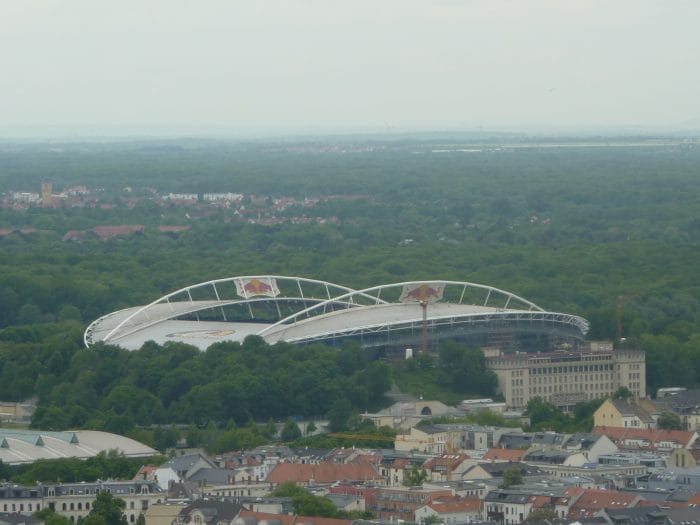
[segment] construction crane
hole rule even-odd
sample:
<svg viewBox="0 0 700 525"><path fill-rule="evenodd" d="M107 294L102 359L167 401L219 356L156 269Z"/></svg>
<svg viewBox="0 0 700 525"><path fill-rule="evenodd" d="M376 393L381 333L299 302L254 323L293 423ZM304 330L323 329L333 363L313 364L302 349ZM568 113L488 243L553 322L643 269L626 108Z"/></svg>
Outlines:
<svg viewBox="0 0 700 525"><path fill-rule="evenodd" d="M354 440L377 441L383 441L392 442L396 439L392 436L388 436L372 434L346 433L348 432L338 432L334 433L328 433L327 436L333 438Z"/></svg>
<svg viewBox="0 0 700 525"><path fill-rule="evenodd" d="M628 295L621 295L617 297L616 306L616 342L619 343L622 338L622 307L626 302L639 296L639 294L630 294Z"/></svg>

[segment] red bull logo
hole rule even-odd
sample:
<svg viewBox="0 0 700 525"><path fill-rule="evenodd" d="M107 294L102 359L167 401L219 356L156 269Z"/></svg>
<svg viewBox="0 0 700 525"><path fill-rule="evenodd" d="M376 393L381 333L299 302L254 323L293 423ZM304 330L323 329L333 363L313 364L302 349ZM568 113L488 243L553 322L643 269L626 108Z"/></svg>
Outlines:
<svg viewBox="0 0 700 525"><path fill-rule="evenodd" d="M258 296L269 296L274 297L279 294L279 290L274 279L263 279L254 278L250 279L242 279L236 282L238 295L243 297Z"/></svg>
<svg viewBox="0 0 700 525"><path fill-rule="evenodd" d="M443 298L444 285L440 284L420 284L418 285L405 285L400 300L402 302L410 302L414 301L419 302L436 302Z"/></svg>

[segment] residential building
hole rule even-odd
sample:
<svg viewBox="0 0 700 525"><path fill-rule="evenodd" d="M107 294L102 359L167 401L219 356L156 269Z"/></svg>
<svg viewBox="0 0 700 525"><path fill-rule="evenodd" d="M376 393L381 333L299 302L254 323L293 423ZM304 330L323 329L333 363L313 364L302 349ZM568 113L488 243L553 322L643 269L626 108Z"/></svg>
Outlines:
<svg viewBox="0 0 700 525"><path fill-rule="evenodd" d="M692 449L698 437L698 433L691 431L652 429L596 426L592 432L596 434L603 434L610 438L621 451L653 451L664 452L670 454L674 449L679 448Z"/></svg>
<svg viewBox="0 0 700 525"><path fill-rule="evenodd" d="M576 487L571 487L565 490L565 494L572 498L573 503L571 504L568 515L569 519L577 519L590 518L604 515L606 509L624 509L634 507L642 499L640 495L611 490L589 489L584 489Z"/></svg>
<svg viewBox="0 0 700 525"><path fill-rule="evenodd" d="M241 505L234 503L223 501L200 500L183 507L173 521L171 525L230 525L233 520L238 516L242 509Z"/></svg>
<svg viewBox="0 0 700 525"><path fill-rule="evenodd" d="M656 421L661 412L650 402L642 403L635 400L615 399L606 399L594 413L594 426L599 427L614 427L645 428L647 429L656 428Z"/></svg>
<svg viewBox="0 0 700 525"><path fill-rule="evenodd" d="M677 448L672 451L667 460L666 465L669 468L694 468L700 466L700 448L687 449L685 448Z"/></svg>
<svg viewBox="0 0 700 525"><path fill-rule="evenodd" d="M422 425L418 427L411 427L409 434L397 434L395 440L395 450L400 451L415 451L435 455L446 453L455 452L460 449L461 437L461 432L457 430L451 430L441 427L430 425Z"/></svg>
<svg viewBox="0 0 700 525"><path fill-rule="evenodd" d="M106 482L38 485L34 487L26 487L14 485L0 485L0 511L7 512L32 513L43 509L49 508L73 521L83 518L89 513L97 494L101 491L107 491L126 502L124 512L130 523L135 523L138 517L142 514L153 504L163 502L166 498L166 494L155 482L143 481L127 481L125 482Z"/></svg>
<svg viewBox="0 0 700 525"><path fill-rule="evenodd" d="M468 469L477 464L477 461L465 454L443 454L443 455L433 458L424 463L422 467L428 474L430 480L434 482L441 481L450 481L462 479L462 476Z"/></svg>
<svg viewBox="0 0 700 525"><path fill-rule="evenodd" d="M434 501L416 509L415 514L415 518L416 522L420 523L432 517L436 518L445 525L470 523L474 521L479 521L481 517L482 501L476 498L451 498L446 500L441 499Z"/></svg>
<svg viewBox="0 0 700 525"><path fill-rule="evenodd" d="M375 518L382 520L394 520L415 521L415 510L438 498L447 498L453 495L451 489L429 489L425 487L395 487L389 488L379 487L371 491L367 491L365 495L366 505L366 510L371 511Z"/></svg>
<svg viewBox="0 0 700 525"><path fill-rule="evenodd" d="M545 475L539 467L517 462L494 462L492 463L481 463L474 466L461 476L463 480L483 480L495 478L502 478L506 469L518 469L523 477L538 476Z"/></svg>
<svg viewBox="0 0 700 525"><path fill-rule="evenodd" d="M643 351L629 350L601 351L584 350L575 352L563 351L544 353L512 353L486 357L487 366L496 373L498 380L498 390L504 396L507 408L524 409L531 398L538 397L565 410L572 410L575 404L581 401L610 396L621 386L626 386L637 398L646 396L645 363L645 355Z"/></svg>

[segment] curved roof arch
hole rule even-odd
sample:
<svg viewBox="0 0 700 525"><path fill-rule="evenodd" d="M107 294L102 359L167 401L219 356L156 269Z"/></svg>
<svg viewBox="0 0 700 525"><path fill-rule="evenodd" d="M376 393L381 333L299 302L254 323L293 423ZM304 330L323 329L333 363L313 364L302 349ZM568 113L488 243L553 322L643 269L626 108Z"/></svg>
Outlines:
<svg viewBox="0 0 700 525"><path fill-rule="evenodd" d="M399 338L419 330L423 322L422 315L425 311L431 328L443 336L450 333L489 331L489 327L506 326L516 331L556 334L580 339L589 331L588 321L575 315L546 311L536 304L514 293L491 286L463 281L438 280L410 281L374 286L358 290L325 281L299 277L269 275L232 277L202 282L176 290L146 305L119 310L99 318L89 325L84 334L85 345L89 347L99 341L117 344L134 349L151 339L161 343L174 340L193 344L202 349L217 341L241 341L248 335L260 335L269 343L284 341L302 344L326 341L332 344L348 337L381 339L381 332L393 332ZM426 304L423 312L418 304Z"/></svg>
<svg viewBox="0 0 700 525"><path fill-rule="evenodd" d="M355 296L365 298L369 297L374 298L373 293L377 294L375 299L380 300L380 296L382 291L390 289L403 289L407 286L431 285L454 286L461 287L462 291L457 304L463 304L466 291L470 288L487 291L483 306L487 307L492 294L498 294L504 296L506 300L503 310L506 310L512 300L519 302L527 306L529 310L545 311L532 302L510 292L490 286L475 283L458 281L435 280L431 281L409 281L375 286L359 290L352 290L343 295L334 298L333 301L344 301L354 304L352 300ZM325 303L318 303L284 318L258 332L258 335L264 335L282 324L286 324L323 307ZM385 300L381 301L386 304Z"/></svg>
<svg viewBox="0 0 700 525"><path fill-rule="evenodd" d="M211 309L237 304L246 304L263 301L298 301L324 304L324 308L333 303L333 299L337 294L344 295L356 291L351 288L326 281L307 278L275 275L254 275L230 277L202 282L184 287L167 294L144 306L119 310L98 318L87 327L84 334L84 343L87 348L96 342L95 336L99 334L99 341L106 342L112 341L170 319ZM256 280L270 288L279 286L279 283L291 284L296 294L266 296L262 298L257 293L241 294L236 283L255 281ZM226 284L234 284L238 295L234 297L229 296L233 289L228 289L229 298L222 299L223 295L221 288L217 287ZM196 292L209 288L213 295L203 301L195 299ZM317 293L320 286L322 296L304 294L304 289L309 289L309 285L315 286ZM381 299L370 298L381 304ZM177 300L186 296L186 300ZM351 293L352 298L357 294ZM278 293L283 292L278 288Z"/></svg>

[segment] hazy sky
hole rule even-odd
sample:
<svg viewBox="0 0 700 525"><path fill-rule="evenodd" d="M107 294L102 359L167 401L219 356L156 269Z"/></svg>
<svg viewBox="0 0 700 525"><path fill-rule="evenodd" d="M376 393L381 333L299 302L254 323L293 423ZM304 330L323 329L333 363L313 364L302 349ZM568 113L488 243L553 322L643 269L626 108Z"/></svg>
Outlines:
<svg viewBox="0 0 700 525"><path fill-rule="evenodd" d="M235 0L0 0L0 123L2 127L74 126L86 129L157 127L176 129L219 126L233 130L260 129L340 129L477 128L611 126L616 125L671 126L700 117L700 1L694 0Z"/></svg>

